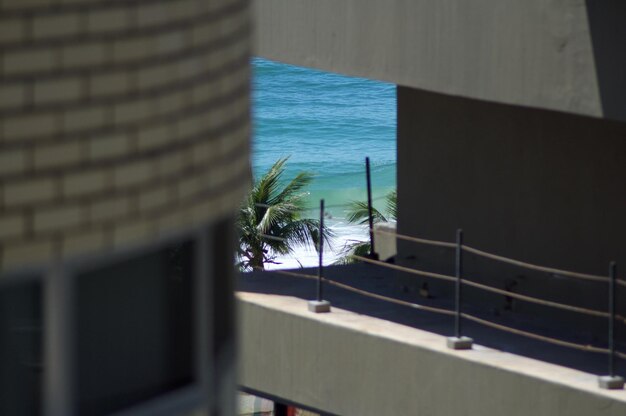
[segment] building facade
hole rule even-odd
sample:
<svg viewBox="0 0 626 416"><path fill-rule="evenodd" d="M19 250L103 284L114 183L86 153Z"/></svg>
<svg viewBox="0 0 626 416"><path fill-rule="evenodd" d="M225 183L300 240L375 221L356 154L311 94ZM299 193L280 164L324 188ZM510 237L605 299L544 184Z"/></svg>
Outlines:
<svg viewBox="0 0 626 416"><path fill-rule="evenodd" d="M233 215L249 183L249 68L250 40L249 3L244 0L75 0L3 0L0 4L0 409L1 415L178 414L199 408L211 414L234 414L234 317L231 253L234 247Z"/></svg>

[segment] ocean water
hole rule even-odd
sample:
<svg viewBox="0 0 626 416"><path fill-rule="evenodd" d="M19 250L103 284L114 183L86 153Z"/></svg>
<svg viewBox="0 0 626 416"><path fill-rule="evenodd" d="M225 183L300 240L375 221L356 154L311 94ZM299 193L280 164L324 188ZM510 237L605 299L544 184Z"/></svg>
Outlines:
<svg viewBox="0 0 626 416"><path fill-rule="evenodd" d="M332 263L347 241L367 239L365 227L348 224L345 219L345 207L351 200L366 200L365 156L369 156L371 164L374 205L384 211L385 205L384 196L396 187L396 85L303 68L257 58L253 61L253 109L254 125L252 163L254 176L257 177L267 170L280 157L289 157L285 178L290 178L300 171L310 171L316 176L308 191L308 204L311 208L307 215L313 218L319 218L319 200L323 198L328 209L327 223L337 235L324 263ZM315 265L317 261L313 248L300 247L296 251L295 257L280 258L282 264L274 267L294 267Z"/></svg>

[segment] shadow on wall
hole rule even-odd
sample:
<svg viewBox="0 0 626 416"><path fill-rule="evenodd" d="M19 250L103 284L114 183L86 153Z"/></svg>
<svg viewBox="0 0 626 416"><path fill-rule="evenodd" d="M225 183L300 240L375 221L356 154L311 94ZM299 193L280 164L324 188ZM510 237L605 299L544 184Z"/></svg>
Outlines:
<svg viewBox="0 0 626 416"><path fill-rule="evenodd" d="M599 89L603 112L606 117L619 120L626 121L626 2L619 0L608 0L604 1L586 0L586 5Z"/></svg>

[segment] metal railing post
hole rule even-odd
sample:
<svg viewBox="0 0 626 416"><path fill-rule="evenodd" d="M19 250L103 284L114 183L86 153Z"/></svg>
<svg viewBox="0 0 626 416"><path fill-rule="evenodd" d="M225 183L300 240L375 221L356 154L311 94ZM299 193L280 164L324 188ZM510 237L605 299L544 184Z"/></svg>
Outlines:
<svg viewBox="0 0 626 416"><path fill-rule="evenodd" d="M616 264L613 260L609 266L608 308L609 315L608 322L608 376L603 376L599 378L599 387L606 389L622 389L624 386L624 378L615 375L615 346L614 342L615 320L615 299L616 277Z"/></svg>
<svg viewBox="0 0 626 416"><path fill-rule="evenodd" d="M455 275L456 279L455 286L455 337L460 338L461 336L461 296L462 288L461 284L462 268L462 255L463 233L462 229L458 229L456 236L455 263Z"/></svg>
<svg viewBox="0 0 626 416"><path fill-rule="evenodd" d="M319 261L318 268L317 291L317 301L320 302L323 300L322 295L323 287L322 289L323 267L323 250L324 216L324 198L320 202L320 209L319 236L318 253Z"/></svg>
<svg viewBox="0 0 626 416"><path fill-rule="evenodd" d="M461 325L462 286L463 260L463 230L458 228L456 235L455 260L455 275L456 279L455 284L455 311L454 336L447 339L447 344L449 348L460 350L463 349L472 349L473 339L461 335L462 330Z"/></svg>
<svg viewBox="0 0 626 416"><path fill-rule="evenodd" d="M370 252L369 257L377 260L378 256L375 249L375 241L373 227L373 216L372 193L371 178L370 161L369 157L366 157L366 180L367 192L368 214L369 231L370 241Z"/></svg>
<svg viewBox="0 0 626 416"><path fill-rule="evenodd" d="M317 282L317 293L316 300L312 300L308 302L308 307L309 311L317 313L326 312L330 312L330 302L323 300L323 289L322 285L323 277L323 243L325 231L324 230L324 218L325 214L324 203L324 199L320 199L320 215L318 237L318 257L319 261L318 265Z"/></svg>
<svg viewBox="0 0 626 416"><path fill-rule="evenodd" d="M614 360L615 356L614 334L615 328L615 292L616 266L615 262L610 262L609 273L610 278L609 283L609 298L608 302L609 306L609 317L608 336L609 358L609 374L611 377L615 376Z"/></svg>

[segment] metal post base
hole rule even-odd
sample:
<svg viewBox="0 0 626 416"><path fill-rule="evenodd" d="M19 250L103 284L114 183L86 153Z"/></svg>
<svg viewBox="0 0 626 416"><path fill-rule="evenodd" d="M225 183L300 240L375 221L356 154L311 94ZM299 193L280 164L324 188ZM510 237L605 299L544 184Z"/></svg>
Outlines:
<svg viewBox="0 0 626 416"><path fill-rule="evenodd" d="M598 379L599 387L603 389L608 389L612 390L623 389L625 382L623 377L617 376L600 376Z"/></svg>
<svg viewBox="0 0 626 416"><path fill-rule="evenodd" d="M312 300L308 302L308 310L315 313L323 313L330 312L330 302L324 300L320 301L314 300Z"/></svg>
<svg viewBox="0 0 626 416"><path fill-rule="evenodd" d="M447 347L451 349L460 350L465 350L472 349L473 339L468 337L463 336L461 337L447 337Z"/></svg>

